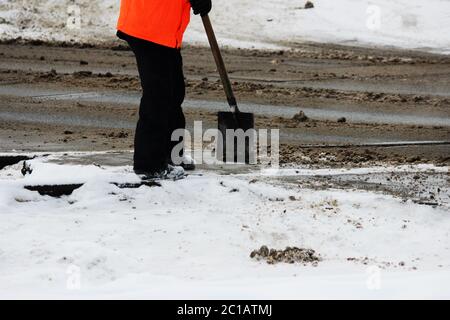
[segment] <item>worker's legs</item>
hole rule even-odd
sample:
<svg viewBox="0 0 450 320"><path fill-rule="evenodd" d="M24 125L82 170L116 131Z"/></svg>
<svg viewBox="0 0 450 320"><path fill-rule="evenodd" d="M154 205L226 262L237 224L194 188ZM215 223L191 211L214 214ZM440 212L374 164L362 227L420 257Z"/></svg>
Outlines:
<svg viewBox="0 0 450 320"><path fill-rule="evenodd" d="M136 57L143 93L140 105L139 118L136 130L135 141L134 168L137 171L156 172L166 169L171 149L171 136L173 128L184 128L185 121L181 108L181 103L184 98L184 80L181 86L180 81L180 71L182 76L181 56L179 50L162 46L146 41L122 35L121 38L128 41Z"/></svg>

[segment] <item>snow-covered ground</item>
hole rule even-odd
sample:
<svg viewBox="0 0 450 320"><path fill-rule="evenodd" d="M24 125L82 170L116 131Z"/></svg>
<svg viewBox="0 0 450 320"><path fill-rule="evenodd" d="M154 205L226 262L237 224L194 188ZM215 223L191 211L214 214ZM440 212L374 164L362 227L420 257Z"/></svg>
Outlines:
<svg viewBox="0 0 450 320"><path fill-rule="evenodd" d="M290 47L297 43L308 41L368 46L389 46L445 53L450 54L450 0L313 0L315 8L307 10L303 9L306 0L273 0L269 1L253 0L215 0L212 18L221 43L235 47L274 48L285 46ZM107 41L114 39L114 30L119 9L120 0L0 0L0 38L16 38L90 42ZM207 44L200 18L193 16L191 25L186 35L186 41L190 43ZM69 16L76 18L70 21Z"/></svg>
<svg viewBox="0 0 450 320"><path fill-rule="evenodd" d="M94 165L57 164L49 157L30 161L34 173L23 177L20 172L21 164L8 167L0 172L0 298L246 298L450 298L450 215L447 207L433 207L416 204L388 195L357 190L313 190L294 183L281 183L283 178L273 179L274 172L222 175L210 170L178 182L164 181L161 187L142 187L138 189L120 189L108 182L137 182L129 167L101 167ZM323 259L318 266L277 264L271 265L250 259L249 253L263 245L278 249L293 246L314 249ZM22 189L25 184L86 183L71 195L57 199ZM424 173L434 170L448 173L448 168L407 166L383 168L391 172L419 171ZM314 170L298 169L278 172L280 176L307 175L313 179ZM379 172L380 168L366 168L357 174ZM336 170L335 174L342 174L346 170Z"/></svg>

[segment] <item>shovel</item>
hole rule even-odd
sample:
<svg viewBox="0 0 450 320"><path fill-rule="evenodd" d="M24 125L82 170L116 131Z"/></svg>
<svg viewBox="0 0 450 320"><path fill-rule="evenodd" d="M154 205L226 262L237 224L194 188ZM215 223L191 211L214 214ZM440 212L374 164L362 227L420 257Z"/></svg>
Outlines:
<svg viewBox="0 0 450 320"><path fill-rule="evenodd" d="M205 14L202 18L204 26L223 86L231 112L218 112L218 129L222 136L217 143L217 158L222 161L227 162L237 162L254 163L256 160L254 156L254 130L246 131L254 128L254 115L251 113L244 113L239 110L228 75L215 35L209 16ZM230 136L230 132L241 132L237 129L241 129L249 134L243 140L234 136Z"/></svg>

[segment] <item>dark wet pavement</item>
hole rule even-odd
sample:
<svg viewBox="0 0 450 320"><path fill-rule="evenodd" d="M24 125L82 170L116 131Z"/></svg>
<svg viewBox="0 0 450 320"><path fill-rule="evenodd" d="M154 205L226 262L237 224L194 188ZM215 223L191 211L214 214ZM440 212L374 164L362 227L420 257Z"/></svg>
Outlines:
<svg viewBox="0 0 450 320"><path fill-rule="evenodd" d="M263 105L247 103L239 103L241 110L245 112L252 112L257 115L266 116L277 116L287 118L291 118L301 110L310 118L320 120L330 120L335 121L340 118L345 117L348 122L359 123L396 124L409 125L442 126L450 126L450 112L448 116L434 115L429 115L394 112L389 113L373 111L357 111L351 106L330 106L326 108L317 108ZM139 105L140 96L140 92L100 91L79 91L60 89L61 90L47 89L25 85L0 85L0 95L20 97L26 97L40 101L67 101L74 100L82 102L95 102L108 103L112 105L128 104ZM20 121L24 118L36 121L63 121L62 124L70 124L66 121L73 121L73 125L79 125L82 121L87 121L87 125L94 125L99 122L94 119L88 120L75 117L70 119L58 119L57 116L51 119L43 119L43 117L32 113L25 115L12 112L4 112L0 114L3 119ZM193 100L186 100L183 107L188 110L203 110L213 112L228 110L228 105L224 102ZM127 127L127 124L116 125L120 127ZM107 121L107 118L98 121ZM115 127L114 123L109 126Z"/></svg>

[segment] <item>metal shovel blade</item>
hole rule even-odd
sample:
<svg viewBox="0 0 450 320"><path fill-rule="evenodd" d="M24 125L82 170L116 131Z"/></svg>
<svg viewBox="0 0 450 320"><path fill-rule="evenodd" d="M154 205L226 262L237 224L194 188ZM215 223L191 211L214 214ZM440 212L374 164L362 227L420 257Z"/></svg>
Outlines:
<svg viewBox="0 0 450 320"><path fill-rule="evenodd" d="M255 131L250 129L254 129L254 114L241 112L218 112L218 128L222 138L217 143L217 157L219 161L227 162L252 164L256 162L255 151Z"/></svg>

